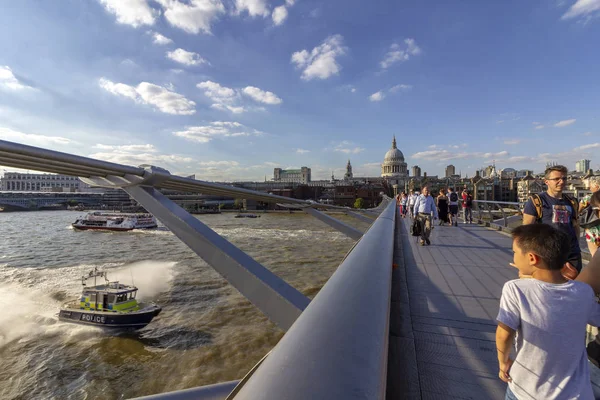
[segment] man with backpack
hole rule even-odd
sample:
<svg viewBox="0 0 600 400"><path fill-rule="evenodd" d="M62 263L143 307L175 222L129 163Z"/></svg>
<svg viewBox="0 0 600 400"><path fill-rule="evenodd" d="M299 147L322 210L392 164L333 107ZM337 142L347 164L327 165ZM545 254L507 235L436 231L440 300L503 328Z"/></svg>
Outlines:
<svg viewBox="0 0 600 400"><path fill-rule="evenodd" d="M462 205L464 220L464 224L468 224L466 223L472 224L472 205L473 199L471 195L467 189L465 188L462 193Z"/></svg>
<svg viewBox="0 0 600 400"><path fill-rule="evenodd" d="M449 216L450 225L453 226L457 226L458 224L457 218L458 212L458 194L450 188L448 188Z"/></svg>
<svg viewBox="0 0 600 400"><path fill-rule="evenodd" d="M570 242L570 250L568 258L568 263L580 272L582 267L582 261L581 252L578 240L579 236L578 208L579 206L577 200L563 193L564 188L567 182L567 168L560 165L556 165L546 169L545 174L545 184L549 187L546 192L535 194L530 197L525 205L523 213L523 224L542 223L551 225L568 235Z"/></svg>

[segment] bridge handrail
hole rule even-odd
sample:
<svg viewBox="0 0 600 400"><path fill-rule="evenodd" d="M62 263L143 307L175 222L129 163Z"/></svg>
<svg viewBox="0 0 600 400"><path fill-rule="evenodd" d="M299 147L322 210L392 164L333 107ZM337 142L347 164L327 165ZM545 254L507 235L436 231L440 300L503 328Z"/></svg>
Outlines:
<svg viewBox="0 0 600 400"><path fill-rule="evenodd" d="M236 400L281 399L294 400L317 399L381 399L385 398L389 327L389 322L395 215L395 203L391 202L321 290L235 397Z"/></svg>
<svg viewBox="0 0 600 400"><path fill-rule="evenodd" d="M490 200L473 200L473 203L484 203L497 204L501 204L517 206L521 206L525 203L517 202L498 201Z"/></svg>
<svg viewBox="0 0 600 400"><path fill-rule="evenodd" d="M204 181L172 175L165 169L145 165L134 167L45 149L7 141L0 139L0 165L4 165L19 168L56 173L80 177L87 183L102 187L116 187L130 185L142 185L146 184L158 188L217 195L223 195L238 198L250 199L272 203L283 202L303 205L309 207L327 209L346 209L345 207L326 205L310 201L269 194L222 184Z"/></svg>

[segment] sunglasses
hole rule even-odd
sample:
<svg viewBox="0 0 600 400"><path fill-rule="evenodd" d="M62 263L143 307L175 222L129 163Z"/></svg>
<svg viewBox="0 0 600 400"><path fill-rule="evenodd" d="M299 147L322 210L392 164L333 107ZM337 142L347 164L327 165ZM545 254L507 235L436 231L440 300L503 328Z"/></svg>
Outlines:
<svg viewBox="0 0 600 400"><path fill-rule="evenodd" d="M567 178L566 176L562 176L562 177L553 178L549 178L546 180L553 181L557 182L562 180L562 181L566 182Z"/></svg>

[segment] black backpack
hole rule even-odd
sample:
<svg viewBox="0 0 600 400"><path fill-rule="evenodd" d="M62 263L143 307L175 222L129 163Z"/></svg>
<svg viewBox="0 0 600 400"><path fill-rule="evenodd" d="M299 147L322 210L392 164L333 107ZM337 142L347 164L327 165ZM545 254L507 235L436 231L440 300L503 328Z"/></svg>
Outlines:
<svg viewBox="0 0 600 400"><path fill-rule="evenodd" d="M467 207L472 207L472 202L473 200L471 195L469 195L471 194L467 195L466 202L465 202Z"/></svg>
<svg viewBox="0 0 600 400"><path fill-rule="evenodd" d="M452 192L450 195L450 201L455 202L459 201L458 200L458 194L457 196L456 192Z"/></svg>

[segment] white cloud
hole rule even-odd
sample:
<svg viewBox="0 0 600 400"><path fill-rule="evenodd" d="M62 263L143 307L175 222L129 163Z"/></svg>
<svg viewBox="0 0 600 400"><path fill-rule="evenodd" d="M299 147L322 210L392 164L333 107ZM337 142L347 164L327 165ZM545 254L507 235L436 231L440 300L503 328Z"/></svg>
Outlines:
<svg viewBox="0 0 600 400"><path fill-rule="evenodd" d="M267 104L272 105L281 104L282 102L281 98L280 98L273 93L269 91L264 91L258 88L252 86L248 86L243 89L243 93L250 97L254 100L258 102Z"/></svg>
<svg viewBox="0 0 600 400"><path fill-rule="evenodd" d="M504 144L509 145L515 145L521 143L521 140L519 139L509 139L504 141Z"/></svg>
<svg viewBox="0 0 600 400"><path fill-rule="evenodd" d="M185 3L175 0L154 0L163 6L165 19L173 26L179 28L189 33L197 34L200 32L211 34L211 24L218 19L219 15L225 13L225 8L221 0L191 0Z"/></svg>
<svg viewBox="0 0 600 400"><path fill-rule="evenodd" d="M190 52L180 48L176 49L177 50L167 52L166 54L168 58L176 62L189 66L195 66L207 63L207 61L201 57L198 53Z"/></svg>
<svg viewBox="0 0 600 400"><path fill-rule="evenodd" d="M343 46L343 37L338 34L329 37L320 45L314 48L310 53L306 50L299 51L292 54L291 61L298 68L303 70L301 77L304 80L311 80L316 78L321 79L326 79L333 75L338 75L341 68L336 59L336 58L346 53L347 48Z"/></svg>
<svg viewBox="0 0 600 400"><path fill-rule="evenodd" d="M412 85L400 84L395 86L389 89L389 92L394 93L396 93L400 91L405 92L409 91L412 89Z"/></svg>
<svg viewBox="0 0 600 400"><path fill-rule="evenodd" d="M282 24L287 19L288 13L287 9L284 5L274 8L272 15L272 19L275 25L278 26Z"/></svg>
<svg viewBox="0 0 600 400"><path fill-rule="evenodd" d="M583 133L583 136L591 136L594 134L591 132L587 132Z"/></svg>
<svg viewBox="0 0 600 400"><path fill-rule="evenodd" d="M236 0L235 2L236 12L239 14L244 11L247 11L250 16L253 17L259 16L266 17L270 14L270 12L265 0Z"/></svg>
<svg viewBox="0 0 600 400"><path fill-rule="evenodd" d="M387 92L391 93L406 92L410 91L413 87L410 85L402 84L398 84L387 90ZM373 93L370 97L369 95L369 100L373 102L377 102L381 101L386 97L384 89L379 91L375 93Z"/></svg>
<svg viewBox="0 0 600 400"><path fill-rule="evenodd" d="M347 141L342 141L333 148L333 151L337 152L341 152L347 154L357 154L365 150L365 148L360 147L356 146L353 142Z"/></svg>
<svg viewBox="0 0 600 400"><path fill-rule="evenodd" d="M238 103L241 101L241 94L245 95L257 102L270 105L275 105L283 102L278 96L271 92L262 90L256 87L250 86L240 90L222 86L218 83L210 81L198 83L197 87L204 90L204 94L214 102L211 106L212 108L224 111L227 110L237 114L252 110L257 111L264 111L263 107L247 107Z"/></svg>
<svg viewBox="0 0 600 400"><path fill-rule="evenodd" d="M309 153L311 151L299 148L296 151L296 153L301 154Z"/></svg>
<svg viewBox="0 0 600 400"><path fill-rule="evenodd" d="M538 130L546 128L544 127L546 126L539 124L541 125L536 125L534 129Z"/></svg>
<svg viewBox="0 0 600 400"><path fill-rule="evenodd" d="M7 89L16 91L21 90L29 89L33 89L33 88L22 83L15 77L10 67L6 66L0 66L0 89Z"/></svg>
<svg viewBox="0 0 600 400"><path fill-rule="evenodd" d="M563 120L556 123L552 126L560 128L568 126L576 122L576 119L570 119L568 120Z"/></svg>
<svg viewBox="0 0 600 400"><path fill-rule="evenodd" d="M396 63L401 62L407 61L412 57L410 56L415 56L421 53L421 49L417 46L415 40L410 38L404 40L405 46L395 43L390 46L390 50L386 54L384 58L380 63L381 68L386 69Z"/></svg>
<svg viewBox="0 0 600 400"><path fill-rule="evenodd" d="M571 19L573 18L590 16L594 13L600 11L600 0L577 0L561 18L563 19Z"/></svg>
<svg viewBox="0 0 600 400"><path fill-rule="evenodd" d="M241 106L233 106L222 104L221 104L216 103L211 105L211 109L212 108L222 111L227 111L227 110L235 114L240 114L245 112L248 111L245 107Z"/></svg>
<svg viewBox="0 0 600 400"><path fill-rule="evenodd" d="M581 146L578 147L573 150L577 151L580 151L587 150L591 149L600 148L600 143L592 143L594 144L589 144Z"/></svg>
<svg viewBox="0 0 600 400"><path fill-rule="evenodd" d="M237 122L220 121L216 121L204 126L191 126L187 127L182 131L173 132L174 135L192 141L200 143L207 143L216 138L248 136L259 136L263 134L262 132L251 129Z"/></svg>
<svg viewBox="0 0 600 400"><path fill-rule="evenodd" d="M194 162L194 158L172 154L160 154L153 144L125 145L113 145L97 144L92 147L101 151L90 155L90 157L121 164L134 165L149 164L158 166L168 164L188 164Z"/></svg>
<svg viewBox="0 0 600 400"><path fill-rule="evenodd" d="M143 152L157 152L156 148L151 144L127 145L113 145L97 144L92 147L94 148L104 150L121 151L126 152L124 151Z"/></svg>
<svg viewBox="0 0 600 400"><path fill-rule="evenodd" d="M153 41L154 44L161 45L165 45L173 43L173 40L170 39L157 32L149 32L152 36L154 40Z"/></svg>
<svg viewBox="0 0 600 400"><path fill-rule="evenodd" d="M479 152L455 152L447 150L429 150L415 153L410 158L419 159L445 161L459 159L486 158L484 159L496 159L508 156L510 154L506 151L502 151L494 153L490 152L485 153Z"/></svg>
<svg viewBox="0 0 600 400"><path fill-rule="evenodd" d="M142 25L153 25L155 21L155 17L158 12L149 6L146 0L100 0L100 3L103 4L107 11L115 15L118 23L132 26L136 28Z"/></svg>
<svg viewBox="0 0 600 400"><path fill-rule="evenodd" d="M205 81L198 84L197 83L197 87L204 90L204 94L208 97L215 102L219 104L225 103L229 104L236 100L238 96L237 92L234 89L222 86L218 83L210 81Z"/></svg>
<svg viewBox="0 0 600 400"><path fill-rule="evenodd" d="M377 102L381 101L385 98L385 94L381 91L379 91L369 96L369 100L372 102Z"/></svg>
<svg viewBox="0 0 600 400"><path fill-rule="evenodd" d="M138 103L154 105L160 111L165 113L177 115L190 115L195 113L195 103L181 95L163 87L146 82L142 82L136 87L131 86L121 83L115 83L102 77L99 81L100 87L112 94L126 97L131 99Z"/></svg>
<svg viewBox="0 0 600 400"><path fill-rule="evenodd" d="M29 145L44 147L55 145L53 146L61 146L72 145L74 142L70 139L62 137L38 135L25 133L13 130L9 128L0 127L0 139L22 143Z"/></svg>
<svg viewBox="0 0 600 400"><path fill-rule="evenodd" d="M139 95L134 87L121 83L115 83L111 81L104 78L100 78L99 83L100 87L109 92L115 95L123 96L139 102Z"/></svg>
<svg viewBox="0 0 600 400"><path fill-rule="evenodd" d="M290 7L294 5L296 0L286 0L286 5Z"/></svg>
<svg viewBox="0 0 600 400"><path fill-rule="evenodd" d="M204 161L199 163L199 165L203 166L216 167L232 167L239 166L239 162L235 161L229 161L223 160L221 161Z"/></svg>
<svg viewBox="0 0 600 400"><path fill-rule="evenodd" d="M350 89L352 93L355 93L357 89L353 87Z"/></svg>

